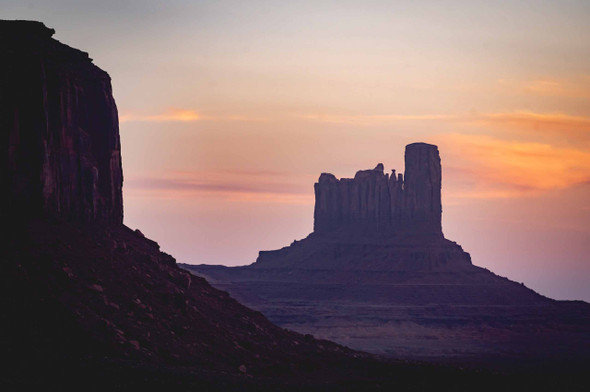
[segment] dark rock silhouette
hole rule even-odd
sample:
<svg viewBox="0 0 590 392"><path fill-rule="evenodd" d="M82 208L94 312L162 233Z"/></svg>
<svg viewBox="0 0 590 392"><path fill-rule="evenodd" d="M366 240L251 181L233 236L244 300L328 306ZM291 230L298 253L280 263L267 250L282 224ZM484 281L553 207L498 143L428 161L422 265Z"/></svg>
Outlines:
<svg viewBox="0 0 590 392"><path fill-rule="evenodd" d="M444 238L441 228L441 160L436 146L423 143L407 145L405 156L405 176L384 174L382 163L372 170L358 171L353 179L338 179L332 174L322 173L315 187L314 232L304 239L279 250L260 252L256 262L248 266L231 268L207 265L182 265L188 270L207 278L216 286L227 290L240 301L263 312L273 322L300 332L313 334L358 349L398 358L442 361L512 363L516 357L537 363L566 359L590 358L590 305L580 302L553 301L523 286L472 264L470 255L457 244Z"/></svg>
<svg viewBox="0 0 590 392"><path fill-rule="evenodd" d="M335 231L355 232L358 236L391 236L398 232L412 232L442 238L441 219L441 170L439 152L436 146L423 143L415 143L407 146L405 156L406 166L405 181L403 175L396 176L394 169L391 176L383 173L384 167L380 162L373 170L358 171L353 179L338 179L332 174L322 173L315 187L314 231L319 233Z"/></svg>
<svg viewBox="0 0 590 392"><path fill-rule="evenodd" d="M306 383L338 382L340 368L363 367L368 373L358 373L359 378L375 376L370 368L376 361L331 342L317 340L273 325L260 313L244 307L224 292L211 287L204 279L194 276L177 266L173 257L160 251L157 243L123 225L122 175L117 110L112 94L109 76L93 64L86 53L71 48L51 38L54 32L38 22L20 21L0 21L0 44L3 55L0 65L0 87L1 173L4 186L0 208L3 230L1 253L3 282L1 301L3 333L3 354L10 364L3 371L0 383L7 390L134 389L138 384L150 389L159 384L164 390L194 388L219 390L285 386L305 374Z"/></svg>
<svg viewBox="0 0 590 392"><path fill-rule="evenodd" d="M3 22L0 26L4 60L0 64L0 117L3 132L1 174L6 187L0 207L0 216L59 217L86 222L101 222L122 223L123 215L121 158L117 111L108 74L92 64L87 54L50 39L55 31L38 22L21 21L17 22Z"/></svg>
<svg viewBox="0 0 590 392"><path fill-rule="evenodd" d="M322 172L315 186L314 232L302 241L296 241L291 246L275 251L261 251L257 260L250 268L283 269L287 267L299 269L334 269L337 277L349 270L366 272L371 271L427 271L456 269L472 271L471 258L459 245L444 238L441 223L441 164L437 146L424 143L413 143L406 147L405 158L406 166L405 175L384 174L384 166L380 162L374 169L358 171L353 179L346 178L338 179L332 174Z"/></svg>
<svg viewBox="0 0 590 392"><path fill-rule="evenodd" d="M31 329L45 337L44 327L55 335L46 337L60 352L69 350L67 331L84 342L76 350L91 349L87 355L99 353L126 358L156 359L237 371L242 364L252 371L265 364L287 362L291 352L295 357L310 349L310 354L351 352L330 342L318 342L274 326L260 314L240 305L225 293L210 287L204 279L196 277L177 267L174 258L160 251L157 243L122 225L122 176L117 111L112 95L109 76L93 64L86 54L51 39L54 31L37 22L1 21L3 53L10 55L0 64L1 89L0 93L3 146L3 175L7 177L6 201L2 207L3 224L10 228L3 247L3 264L9 271L9 310L18 316L10 319L21 331ZM48 308L64 318L59 320L36 320L39 314L47 314ZM16 341L15 352L31 342Z"/></svg>

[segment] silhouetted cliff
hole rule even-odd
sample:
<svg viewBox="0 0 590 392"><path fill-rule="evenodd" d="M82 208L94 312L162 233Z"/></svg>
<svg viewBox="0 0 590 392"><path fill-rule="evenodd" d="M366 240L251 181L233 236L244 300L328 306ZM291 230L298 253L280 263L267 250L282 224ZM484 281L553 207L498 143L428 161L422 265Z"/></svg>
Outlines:
<svg viewBox="0 0 590 392"><path fill-rule="evenodd" d="M343 178L339 180L332 174L322 173L315 187L314 232L353 232L357 235L386 236L401 232L442 237L441 220L441 169L439 153L436 146L423 143L414 143L406 146L405 159L405 180L402 174L396 176L395 169L391 176L383 173L383 164L379 164L372 170L358 171L353 179Z"/></svg>
<svg viewBox="0 0 590 392"><path fill-rule="evenodd" d="M117 111L108 74L92 64L88 54L69 47L51 38L55 31L38 22L26 21L1 21L0 26L0 43L3 59L0 63L0 126L2 130L0 171L5 188L0 205L0 216L21 218L46 217L52 216L74 221L122 223L123 215L121 158Z"/></svg>
<svg viewBox="0 0 590 392"><path fill-rule="evenodd" d="M319 341L275 326L259 313L243 306L228 295L178 267L173 257L160 251L158 244L122 224L122 175L117 111L112 95L109 75L93 65L85 53L68 47L51 38L54 31L37 22L19 21L0 21L0 91L1 171L4 184L1 207L2 238L0 248L3 281L0 308L4 336L3 353L12 367L0 377L0 385L15 389L71 390L74 383L82 382L76 389L89 389L89 379L108 390L116 389L117 381L134 379L137 369L145 374L148 367L167 368L185 366L191 369L170 371L161 390L174 388L176 378L172 373L182 373L192 383L206 379L205 389L228 390L260 383L251 376L265 374L281 385L299 371L310 377L323 377L327 374L321 365L330 362L353 366L357 353L327 341ZM79 366L87 366L87 377L78 376ZM333 365L330 371L334 381L340 365ZM101 376L106 366L112 378Z"/></svg>

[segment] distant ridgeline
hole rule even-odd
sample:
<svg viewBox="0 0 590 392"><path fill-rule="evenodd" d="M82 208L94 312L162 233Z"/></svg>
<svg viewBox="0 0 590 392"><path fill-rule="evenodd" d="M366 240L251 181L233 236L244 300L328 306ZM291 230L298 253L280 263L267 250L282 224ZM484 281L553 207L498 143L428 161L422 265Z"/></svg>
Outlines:
<svg viewBox="0 0 590 392"><path fill-rule="evenodd" d="M353 231L357 234L367 233L373 235L378 233L384 235L405 232L442 237L441 220L441 164L437 146L423 143L415 143L406 146L405 159L405 180L402 174L396 175L394 169L391 176L383 173L383 164L379 163L375 169L358 171L353 179L347 178L338 179L332 174L322 173L315 187L314 231L320 233L328 232Z"/></svg>

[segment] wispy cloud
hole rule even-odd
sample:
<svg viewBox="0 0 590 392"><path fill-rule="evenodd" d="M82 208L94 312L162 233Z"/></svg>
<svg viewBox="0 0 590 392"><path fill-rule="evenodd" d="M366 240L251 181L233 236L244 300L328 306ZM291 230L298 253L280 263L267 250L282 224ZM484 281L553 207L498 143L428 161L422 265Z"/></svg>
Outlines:
<svg viewBox="0 0 590 392"><path fill-rule="evenodd" d="M142 194L160 198L173 199L204 197L212 197L219 200L234 201L298 204L312 204L313 195L306 178L302 180L290 174L285 174L266 171L257 171L229 170L223 171L169 172L143 177L132 177L125 180L125 187L136 195Z"/></svg>
<svg viewBox="0 0 590 392"><path fill-rule="evenodd" d="M564 148L542 143L503 140L484 135L447 134L438 136L435 140L445 152L446 169L450 182L455 184L450 191L449 196L456 197L490 198L495 197L517 197L529 195L548 190L563 188L590 181L590 151L574 148Z"/></svg>
<svg viewBox="0 0 590 392"><path fill-rule="evenodd" d="M392 122L409 121L439 121L441 120L454 121L460 117L455 115L437 114L411 115L395 114L371 115L343 115L321 114L304 114L302 115L297 115L296 117L306 120L328 123L364 125L375 125Z"/></svg>
<svg viewBox="0 0 590 392"><path fill-rule="evenodd" d="M562 113L539 113L528 111L514 111L516 112L496 113L486 113L474 115L471 121L495 126L508 127L514 130L537 131L570 132L568 133L579 132L586 132L590 133L590 117L580 116L575 116Z"/></svg>
<svg viewBox="0 0 590 392"><path fill-rule="evenodd" d="M291 121L295 118L306 121L369 127L400 123L422 122L455 124L455 125L487 127L492 131L505 131L557 136L563 140L569 138L575 143L582 142L590 144L590 117L556 112L552 113L544 113L520 110L507 112L491 112L485 113L473 112L454 114L386 114L376 115L354 114L284 114L276 113L271 117L248 116L225 114L211 115L200 114L193 110L171 108L159 114L148 115L128 114L122 114L120 118L121 122L184 122L207 121L250 122Z"/></svg>

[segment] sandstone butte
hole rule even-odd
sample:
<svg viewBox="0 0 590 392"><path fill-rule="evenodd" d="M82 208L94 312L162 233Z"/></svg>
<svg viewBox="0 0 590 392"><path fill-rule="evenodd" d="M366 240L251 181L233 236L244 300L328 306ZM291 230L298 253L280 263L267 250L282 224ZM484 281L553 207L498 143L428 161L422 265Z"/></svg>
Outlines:
<svg viewBox="0 0 590 392"><path fill-rule="evenodd" d="M339 178L323 172L315 185L314 231L307 237L279 250L261 251L255 263L241 267L183 264L184 268L207 279L245 304L260 311L277 324L300 332L335 341L355 349L396 358L468 364L475 362L501 367L520 358L528 366L565 361L583 362L590 354L589 305L580 301L556 301L543 296L524 286L473 264L470 256L459 244L444 238L441 222L442 213L441 196L442 179L441 160L437 146L424 143L413 143L405 147L405 174L384 174L384 164L379 163L373 170L359 170L353 178Z"/></svg>

